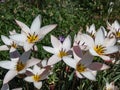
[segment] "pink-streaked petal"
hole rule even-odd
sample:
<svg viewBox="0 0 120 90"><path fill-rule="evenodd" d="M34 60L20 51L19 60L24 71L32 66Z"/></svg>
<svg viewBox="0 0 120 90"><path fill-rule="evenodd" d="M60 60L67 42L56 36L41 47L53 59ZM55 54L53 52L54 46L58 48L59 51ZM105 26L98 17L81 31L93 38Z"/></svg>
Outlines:
<svg viewBox="0 0 120 90"><path fill-rule="evenodd" d="M27 38L24 34L15 34L8 37L12 38L11 39L15 40L18 44L21 43L26 42Z"/></svg>
<svg viewBox="0 0 120 90"><path fill-rule="evenodd" d="M87 25L87 30L86 31L91 34L94 35L96 33L95 28L95 24L92 24L89 29L89 27Z"/></svg>
<svg viewBox="0 0 120 90"><path fill-rule="evenodd" d="M105 54L109 54L117 52L119 50L118 47L119 46L109 46L111 47L106 47L106 49Z"/></svg>
<svg viewBox="0 0 120 90"><path fill-rule="evenodd" d="M5 45L2 45L1 47L0 45L0 51L5 51L10 49Z"/></svg>
<svg viewBox="0 0 120 90"><path fill-rule="evenodd" d="M3 42L7 45L11 45L12 44L12 40L7 37L3 35L1 35L1 38Z"/></svg>
<svg viewBox="0 0 120 90"><path fill-rule="evenodd" d="M29 33L30 33L30 29L27 25L20 21L16 20L15 19L16 22L20 27L26 34Z"/></svg>
<svg viewBox="0 0 120 90"><path fill-rule="evenodd" d="M32 33L34 33L34 31L37 35L39 31L41 26L41 15L38 15L33 21L31 25L31 29L30 27Z"/></svg>
<svg viewBox="0 0 120 90"><path fill-rule="evenodd" d="M23 47L25 51L28 51L33 48L34 43L30 43L26 42L26 44L25 42Z"/></svg>
<svg viewBox="0 0 120 90"><path fill-rule="evenodd" d="M27 67L29 67L35 65L40 62L40 60L36 58L31 58L31 59L27 61L26 66Z"/></svg>
<svg viewBox="0 0 120 90"><path fill-rule="evenodd" d="M66 51L70 50L71 46L71 37L68 35L65 39L63 43L63 47Z"/></svg>
<svg viewBox="0 0 120 90"><path fill-rule="evenodd" d="M17 74L17 71L13 70L11 70L7 72L4 78L3 83L4 84L8 83L8 82L14 78Z"/></svg>
<svg viewBox="0 0 120 90"><path fill-rule="evenodd" d="M116 41L116 38L114 37L112 38L106 38L103 44L105 47L106 45L106 47L115 45Z"/></svg>
<svg viewBox="0 0 120 90"><path fill-rule="evenodd" d="M82 78L84 78L77 70L76 73L77 77Z"/></svg>
<svg viewBox="0 0 120 90"><path fill-rule="evenodd" d="M6 61L0 61L0 67L7 69L13 69L15 67L15 63L14 62L5 60Z"/></svg>
<svg viewBox="0 0 120 90"><path fill-rule="evenodd" d="M41 28L38 35L40 35L44 36L54 29L57 25L58 24L54 24L52 25L48 25Z"/></svg>
<svg viewBox="0 0 120 90"><path fill-rule="evenodd" d="M100 27L98 31L96 32L95 41L95 45L102 45L104 41L105 37L105 36L104 32L103 27Z"/></svg>
<svg viewBox="0 0 120 90"><path fill-rule="evenodd" d="M115 31L118 31L120 27L120 25L116 19L112 25L113 28L117 30Z"/></svg>
<svg viewBox="0 0 120 90"><path fill-rule="evenodd" d="M73 52L80 58L84 57L83 56L83 54L81 48L78 46L73 46Z"/></svg>
<svg viewBox="0 0 120 90"><path fill-rule="evenodd" d="M64 58L63 56L63 61L69 66L75 69L78 61L66 56Z"/></svg>
<svg viewBox="0 0 120 90"><path fill-rule="evenodd" d="M34 82L34 86L38 89L40 89L42 86L42 82Z"/></svg>
<svg viewBox="0 0 120 90"><path fill-rule="evenodd" d="M0 89L3 90L9 90L9 85L7 84L3 84L2 88Z"/></svg>
<svg viewBox="0 0 120 90"><path fill-rule="evenodd" d="M81 34L83 35L80 35L81 40L90 48L94 46L94 41L92 37L86 34Z"/></svg>
<svg viewBox="0 0 120 90"><path fill-rule="evenodd" d="M60 60L61 62L61 58L60 58L56 55L54 55L50 57L48 61L48 65L53 65L59 62Z"/></svg>
<svg viewBox="0 0 120 90"><path fill-rule="evenodd" d="M110 68L108 65L97 62L94 62L88 66L89 69L94 70L102 70Z"/></svg>
<svg viewBox="0 0 120 90"><path fill-rule="evenodd" d="M24 78L25 81L30 82L34 82L34 80L32 76L27 76L29 77Z"/></svg>
<svg viewBox="0 0 120 90"><path fill-rule="evenodd" d="M55 54L54 48L47 46L43 46L43 49L50 53Z"/></svg>
<svg viewBox="0 0 120 90"><path fill-rule="evenodd" d="M52 45L54 48L58 48L61 47L61 43L55 36L51 35L51 41Z"/></svg>
<svg viewBox="0 0 120 90"><path fill-rule="evenodd" d="M90 71L84 71L86 72L81 72L81 74L90 80L96 81L96 79L92 72Z"/></svg>
<svg viewBox="0 0 120 90"><path fill-rule="evenodd" d="M89 52L89 51L85 53L83 57L80 61L84 66L87 66L92 63L94 56L92 56Z"/></svg>

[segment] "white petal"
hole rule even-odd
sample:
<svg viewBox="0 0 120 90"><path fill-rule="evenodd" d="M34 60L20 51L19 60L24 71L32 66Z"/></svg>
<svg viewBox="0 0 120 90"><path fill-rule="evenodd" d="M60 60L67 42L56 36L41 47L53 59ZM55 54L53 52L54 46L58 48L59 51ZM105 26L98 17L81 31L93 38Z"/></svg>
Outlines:
<svg viewBox="0 0 120 90"><path fill-rule="evenodd" d="M16 63L15 63L11 61L0 61L0 67L7 69L13 69L14 68Z"/></svg>
<svg viewBox="0 0 120 90"><path fill-rule="evenodd" d="M7 37L3 35L1 35L1 38L3 42L7 45L11 45L12 44L12 40L11 40Z"/></svg>
<svg viewBox="0 0 120 90"><path fill-rule="evenodd" d="M66 51L70 50L71 46L71 38L68 34L67 39L66 37L63 43L63 47Z"/></svg>
<svg viewBox="0 0 120 90"><path fill-rule="evenodd" d="M54 29L57 25L55 24L51 25L48 25L41 28L39 34L37 35L41 35L44 36Z"/></svg>
<svg viewBox="0 0 120 90"><path fill-rule="evenodd" d="M52 45L54 48L58 48L61 47L61 43L57 38L52 35L51 36L51 41Z"/></svg>
<svg viewBox="0 0 120 90"><path fill-rule="evenodd" d="M87 32L93 35L96 33L95 28L95 24L92 24L89 29L88 25L87 28Z"/></svg>
<svg viewBox="0 0 120 90"><path fill-rule="evenodd" d="M2 45L1 47L0 45L0 51L5 51L10 49L5 45Z"/></svg>
<svg viewBox="0 0 120 90"><path fill-rule="evenodd" d="M120 27L120 25L116 19L112 25L112 27L116 29L116 31L118 31Z"/></svg>
<svg viewBox="0 0 120 90"><path fill-rule="evenodd" d="M90 80L96 81L96 79L92 72L90 71L84 71L86 72L81 72L84 76Z"/></svg>
<svg viewBox="0 0 120 90"><path fill-rule="evenodd" d="M48 61L48 65L52 65L58 63L60 60L61 62L61 58L60 58L56 55L54 55L50 57Z"/></svg>
<svg viewBox="0 0 120 90"><path fill-rule="evenodd" d="M115 45L116 41L116 38L112 37L114 38L106 38L103 44L105 46L111 46Z"/></svg>
<svg viewBox="0 0 120 90"><path fill-rule="evenodd" d="M47 60L42 60L41 63L44 68L47 64Z"/></svg>
<svg viewBox="0 0 120 90"><path fill-rule="evenodd" d="M77 70L76 73L77 77L82 78L84 78Z"/></svg>
<svg viewBox="0 0 120 90"><path fill-rule="evenodd" d="M89 51L93 56L99 56L94 49L95 48L90 48Z"/></svg>
<svg viewBox="0 0 120 90"><path fill-rule="evenodd" d="M13 70L9 70L11 71L8 71L4 78L3 83L4 84L6 84L7 83L17 75L17 71Z"/></svg>
<svg viewBox="0 0 120 90"><path fill-rule="evenodd" d="M26 66L27 67L29 67L35 65L40 62L40 60L36 58L31 58L31 59L27 61Z"/></svg>
<svg viewBox="0 0 120 90"><path fill-rule="evenodd" d="M78 61L69 57L65 56L64 58L63 56L63 61L69 66L75 69Z"/></svg>
<svg viewBox="0 0 120 90"><path fill-rule="evenodd" d="M34 86L38 89L40 89L42 86L42 82L34 82Z"/></svg>
<svg viewBox="0 0 120 90"><path fill-rule="evenodd" d="M54 48L46 46L43 46L43 49L50 53L55 54Z"/></svg>
<svg viewBox="0 0 120 90"><path fill-rule="evenodd" d="M105 36L104 32L103 27L100 27L96 34L95 40L95 44L98 45L102 45L104 41L105 37Z"/></svg>
<svg viewBox="0 0 120 90"><path fill-rule="evenodd" d="M109 54L114 53L118 51L118 47L116 46L109 46L111 47L107 47L105 53L105 54Z"/></svg>
<svg viewBox="0 0 120 90"><path fill-rule="evenodd" d="M26 42L26 44L25 42L23 47L25 51L28 51L33 48L34 43L30 43Z"/></svg>
<svg viewBox="0 0 120 90"><path fill-rule="evenodd" d="M26 42L27 38L24 34L17 34L13 35L9 36L9 37L19 43L21 43Z"/></svg>
<svg viewBox="0 0 120 90"><path fill-rule="evenodd" d="M85 43L89 48L94 46L94 41L92 37L86 34L82 34L80 37L84 44Z"/></svg>
<svg viewBox="0 0 120 90"><path fill-rule="evenodd" d="M26 34L31 32L30 31L30 30L28 26L22 22L17 20L15 20L16 22L20 27Z"/></svg>
<svg viewBox="0 0 120 90"><path fill-rule="evenodd" d="M32 76L27 76L29 77L24 78L25 81L30 82L34 82L34 80Z"/></svg>
<svg viewBox="0 0 120 90"><path fill-rule="evenodd" d="M34 33L34 31L37 35L39 30L40 30L41 22L41 15L38 15L33 21L31 27L31 32Z"/></svg>
<svg viewBox="0 0 120 90"><path fill-rule="evenodd" d="M110 60L110 57L109 56L101 55L100 56L103 60L108 61Z"/></svg>
<svg viewBox="0 0 120 90"><path fill-rule="evenodd" d="M11 89L14 90L22 90L22 88L14 88L16 89Z"/></svg>
<svg viewBox="0 0 120 90"><path fill-rule="evenodd" d="M36 65L34 65L33 70L34 75L35 74L39 72L40 72L40 67Z"/></svg>

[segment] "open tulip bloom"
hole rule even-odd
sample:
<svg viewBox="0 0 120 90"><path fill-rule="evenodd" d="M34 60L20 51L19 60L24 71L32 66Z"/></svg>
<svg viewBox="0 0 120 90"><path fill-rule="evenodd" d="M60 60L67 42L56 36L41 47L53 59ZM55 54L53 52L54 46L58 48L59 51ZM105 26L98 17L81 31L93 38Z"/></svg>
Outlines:
<svg viewBox="0 0 120 90"><path fill-rule="evenodd" d="M28 75L25 79L25 81L29 82L33 82L35 87L38 89L40 89L42 86L42 81L40 81L46 79L49 74L49 69L43 68L38 67L40 66L34 65L33 69L28 68L26 72L27 76Z"/></svg>
<svg viewBox="0 0 120 90"><path fill-rule="evenodd" d="M52 65L55 64L63 59L64 56L69 56L67 57L71 56L69 52L70 52L71 46L71 39L69 35L68 35L63 42L63 43L55 37L53 36L51 36L51 41L53 48L48 46L43 46L44 49L49 52L53 54L49 59L48 61L48 65Z"/></svg>
<svg viewBox="0 0 120 90"><path fill-rule="evenodd" d="M107 55L110 54L114 53L118 51L118 47L114 45L116 43L116 39L112 38L107 39L109 38L105 38L105 36L104 32L102 28L101 28L96 32L95 41L93 38L86 34L87 35L83 35L85 36L83 37L85 42L89 48L89 50L92 55L101 57L103 60L110 60L110 57Z"/></svg>
<svg viewBox="0 0 120 90"><path fill-rule="evenodd" d="M3 50L10 50L12 48L17 48L18 45L17 42L16 42L13 40L3 35L1 35L1 38L5 45L0 46L0 50L2 51Z"/></svg>
<svg viewBox="0 0 120 90"><path fill-rule="evenodd" d="M3 82L3 84L6 84L7 83L16 76L16 75L25 73L25 72L27 68L36 64L40 62L40 60L34 58L30 59L29 58L31 50L30 52L30 50L26 52L24 52L20 57L20 55L17 50L16 51L13 47L10 52L10 55L11 61L6 61L8 60L2 61L0 61L0 67L4 68L9 70L5 76Z"/></svg>
<svg viewBox="0 0 120 90"><path fill-rule="evenodd" d="M46 34L47 34L54 29L57 25L55 24L49 25L42 27L41 26L41 17L39 14L33 21L30 28L25 24L23 22L16 20L16 22L20 27L22 31L21 34L15 34L10 36L10 38L11 38L16 41L19 42L21 43L19 44L22 44L25 50L26 51L30 49L31 49L35 42L37 42L43 39Z"/></svg>
<svg viewBox="0 0 120 90"><path fill-rule="evenodd" d="M93 56L88 52L87 52L82 56L83 55L78 55L78 54L81 54L81 48L80 50L79 46L73 46L73 50L75 53L79 58L79 59L74 56L74 59L70 57L64 57L63 59L66 64L75 69L76 75L80 78L86 77L87 78L90 80L96 81L94 80L96 80L95 76L96 76L93 71L95 71L107 69L110 67L108 66L105 64L104 64L97 62L93 62Z"/></svg>

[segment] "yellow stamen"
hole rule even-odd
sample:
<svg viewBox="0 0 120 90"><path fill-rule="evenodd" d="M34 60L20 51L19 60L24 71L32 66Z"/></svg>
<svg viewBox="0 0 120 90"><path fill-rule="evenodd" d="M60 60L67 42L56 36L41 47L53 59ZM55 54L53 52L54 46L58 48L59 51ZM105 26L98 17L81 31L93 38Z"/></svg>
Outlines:
<svg viewBox="0 0 120 90"><path fill-rule="evenodd" d="M67 51L66 53L65 50L62 49L58 54L58 57L62 58L63 57L68 55Z"/></svg>
<svg viewBox="0 0 120 90"><path fill-rule="evenodd" d="M96 45L94 48L94 49L99 55L103 55L105 51L106 50L104 46L100 45Z"/></svg>
<svg viewBox="0 0 120 90"><path fill-rule="evenodd" d="M120 38L120 31L117 31L116 33L116 37L119 38Z"/></svg>
<svg viewBox="0 0 120 90"><path fill-rule="evenodd" d="M35 35L35 33L31 34L29 33L28 37L27 35L27 40L29 43L33 43L39 40L38 35Z"/></svg>
<svg viewBox="0 0 120 90"><path fill-rule="evenodd" d="M17 44L13 41L11 45L11 47L17 48Z"/></svg>
<svg viewBox="0 0 120 90"><path fill-rule="evenodd" d="M33 76L34 81L38 82L40 79L40 75L36 74Z"/></svg>
<svg viewBox="0 0 120 90"><path fill-rule="evenodd" d="M77 64L76 69L78 72L83 72L87 69L86 68L85 66L81 64Z"/></svg>
<svg viewBox="0 0 120 90"><path fill-rule="evenodd" d="M24 69L25 65L24 63L23 65L23 63L19 61L18 63L17 61L16 69L18 72Z"/></svg>

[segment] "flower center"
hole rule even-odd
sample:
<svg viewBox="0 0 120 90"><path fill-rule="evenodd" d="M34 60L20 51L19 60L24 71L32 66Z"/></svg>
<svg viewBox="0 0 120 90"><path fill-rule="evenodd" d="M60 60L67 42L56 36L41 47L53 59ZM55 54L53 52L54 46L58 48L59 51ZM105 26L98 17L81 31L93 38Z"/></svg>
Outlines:
<svg viewBox="0 0 120 90"><path fill-rule="evenodd" d="M58 57L62 58L63 57L68 55L67 51L66 53L65 50L62 49L58 54Z"/></svg>
<svg viewBox="0 0 120 90"><path fill-rule="evenodd" d="M13 41L11 45L11 47L17 48L17 44Z"/></svg>
<svg viewBox="0 0 120 90"><path fill-rule="evenodd" d="M116 37L120 38L120 31L119 29L116 33Z"/></svg>
<svg viewBox="0 0 120 90"><path fill-rule="evenodd" d="M40 79L40 75L36 74L33 76L34 81L38 82Z"/></svg>
<svg viewBox="0 0 120 90"><path fill-rule="evenodd" d="M38 39L38 35L35 34L35 32L32 34L29 33L27 37L27 41L30 43L34 43L34 42L38 41L39 37Z"/></svg>
<svg viewBox="0 0 120 90"><path fill-rule="evenodd" d="M23 63L19 61L18 63L17 61L16 69L18 72L24 69L25 65L24 63L23 65Z"/></svg>
<svg viewBox="0 0 120 90"><path fill-rule="evenodd" d="M94 48L94 49L99 55L103 55L105 51L106 50L104 46L100 45L96 45Z"/></svg>
<svg viewBox="0 0 120 90"><path fill-rule="evenodd" d="M85 66L81 64L77 64L76 69L78 72L83 72L87 69L86 68Z"/></svg>

